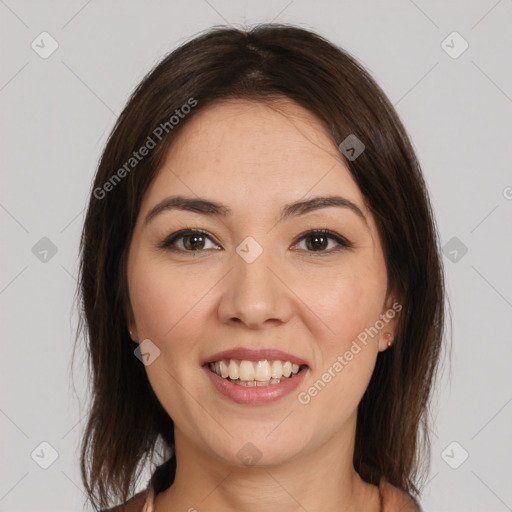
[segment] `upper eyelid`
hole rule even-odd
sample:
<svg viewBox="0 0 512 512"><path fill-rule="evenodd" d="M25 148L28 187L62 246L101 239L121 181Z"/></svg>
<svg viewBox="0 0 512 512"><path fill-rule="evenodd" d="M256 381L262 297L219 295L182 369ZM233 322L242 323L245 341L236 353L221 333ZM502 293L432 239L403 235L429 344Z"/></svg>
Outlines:
<svg viewBox="0 0 512 512"><path fill-rule="evenodd" d="M345 237L326 228L311 228L297 235L295 239L294 245L296 245L301 241L308 236L312 236L317 233L333 240L341 247L348 249L354 247L354 244ZM166 237L159 245L162 248L167 248L182 238L195 234L203 235L216 245L220 245L211 234L204 230L196 228L183 228ZM193 251L189 251L178 249L178 251L185 252L203 252L203 250ZM308 252L328 253L332 251L309 251Z"/></svg>

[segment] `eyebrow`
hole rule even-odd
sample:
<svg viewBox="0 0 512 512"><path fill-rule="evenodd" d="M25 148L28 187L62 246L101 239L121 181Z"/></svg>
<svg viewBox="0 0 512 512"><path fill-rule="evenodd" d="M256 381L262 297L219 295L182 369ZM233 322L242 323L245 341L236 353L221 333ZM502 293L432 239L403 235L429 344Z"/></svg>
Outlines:
<svg viewBox="0 0 512 512"><path fill-rule="evenodd" d="M154 218L162 212L173 210L180 210L193 212L209 216L225 218L231 215L232 211L229 207L220 203L203 198L191 198L179 195L167 197L152 208L146 216L143 224L146 225ZM309 199L296 201L286 205L282 208L278 222L281 222L289 218L301 215L324 208L333 207L341 207L349 209L357 215L364 223L369 228L367 220L360 208L353 202L340 196L327 196L325 197L316 197Z"/></svg>

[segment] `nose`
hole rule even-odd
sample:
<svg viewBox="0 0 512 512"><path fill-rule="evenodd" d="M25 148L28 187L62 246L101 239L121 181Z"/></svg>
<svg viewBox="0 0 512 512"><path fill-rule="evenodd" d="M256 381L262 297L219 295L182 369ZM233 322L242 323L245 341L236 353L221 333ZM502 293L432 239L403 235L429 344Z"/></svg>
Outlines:
<svg viewBox="0 0 512 512"><path fill-rule="evenodd" d="M259 329L286 323L291 318L293 310L293 294L286 284L280 265L270 259L270 251L265 250L256 260L249 263L237 254L234 258L234 266L223 281L223 291L218 309L219 320L226 324L242 324L250 329Z"/></svg>

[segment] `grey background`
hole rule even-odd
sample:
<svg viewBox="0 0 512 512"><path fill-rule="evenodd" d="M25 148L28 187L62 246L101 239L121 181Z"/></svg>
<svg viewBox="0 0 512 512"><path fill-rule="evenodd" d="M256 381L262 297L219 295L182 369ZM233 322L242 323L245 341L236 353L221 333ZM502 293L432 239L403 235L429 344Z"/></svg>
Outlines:
<svg viewBox="0 0 512 512"><path fill-rule="evenodd" d="M0 299L2 344L0 402L0 511L81 511L84 498L78 465L78 445L84 424L86 389L82 357L79 351L72 381L70 363L77 317L73 309L79 235L95 166L110 131L132 89L162 56L204 28L223 23L248 24L271 20L294 23L315 30L352 53L369 69L396 107L414 143L430 189L443 245L447 284L453 316L452 374L446 362L432 415L435 419L431 475L423 490L422 504L425 511L501 512L512 509L511 462L512 458L511 319L512 308L511 247L512 176L510 170L512 152L511 0L451 1L402 0L384 1L256 1L198 0L173 2L111 1L0 1L0 38L3 50L0 77L2 187L0 193L1 248ZM50 40L40 41L45 30L58 42L58 49L45 60L31 48L31 42L50 49ZM448 54L442 44L451 46L452 54L463 48L461 40L446 37L456 30L470 46L456 59ZM42 442L49 443L59 456L46 470L39 466L51 460L51 449ZM58 251L53 255L46 236ZM146 484L147 471L138 488Z"/></svg>

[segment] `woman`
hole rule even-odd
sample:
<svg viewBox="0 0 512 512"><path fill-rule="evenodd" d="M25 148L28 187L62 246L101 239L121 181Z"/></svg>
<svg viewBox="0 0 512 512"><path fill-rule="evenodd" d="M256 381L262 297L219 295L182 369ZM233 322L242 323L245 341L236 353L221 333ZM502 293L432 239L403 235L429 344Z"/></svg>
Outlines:
<svg viewBox="0 0 512 512"><path fill-rule="evenodd" d="M353 57L312 32L290 25L266 24L248 30L220 27L211 29L173 51L147 75L134 92L112 131L96 174L81 242L80 286L93 386L93 401L82 445L81 470L89 500L96 506L111 507L110 496L123 504L112 510L282 510L367 511L420 511L418 479L429 466L428 408L442 344L444 325L444 286L439 244L426 186L405 129L381 89ZM144 490L132 498L134 478L158 446L162 463Z"/></svg>

